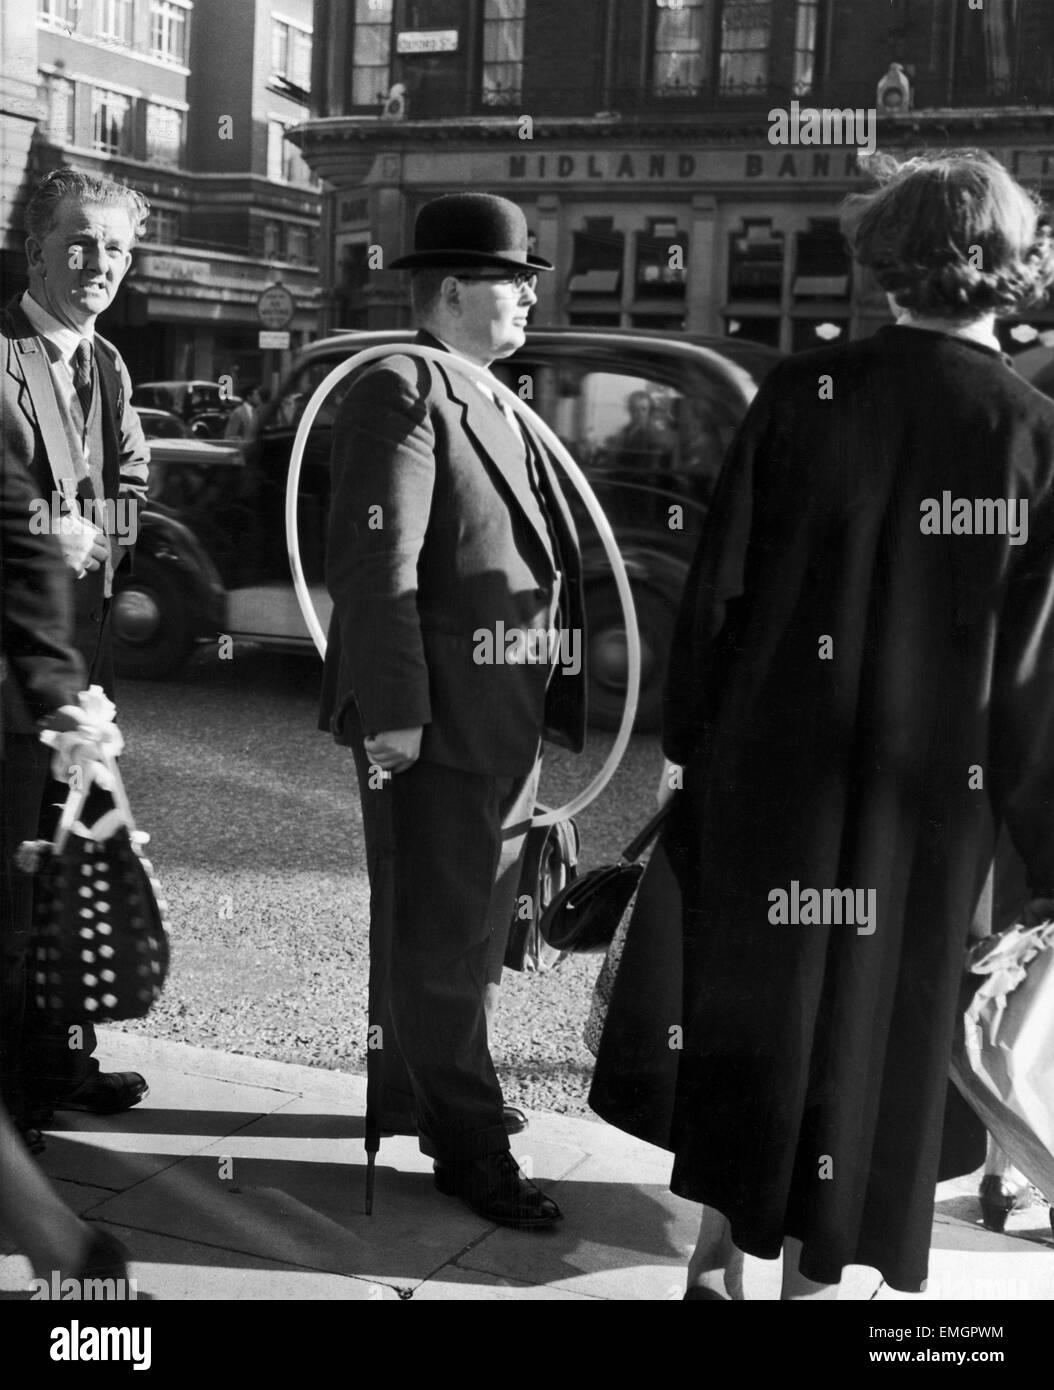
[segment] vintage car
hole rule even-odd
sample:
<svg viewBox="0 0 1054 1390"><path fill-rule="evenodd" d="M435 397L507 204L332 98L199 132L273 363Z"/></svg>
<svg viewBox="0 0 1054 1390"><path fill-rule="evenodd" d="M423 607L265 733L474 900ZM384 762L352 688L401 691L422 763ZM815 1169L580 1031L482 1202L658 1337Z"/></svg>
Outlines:
<svg viewBox="0 0 1054 1390"><path fill-rule="evenodd" d="M762 377L780 357L773 349L734 339L610 329L550 328L530 331L523 350L494 366L495 373L546 420L588 477L614 531L631 582L642 640L642 680L637 728L654 730L659 718L663 674L677 605L725 451ZM134 570L123 578L115 600L114 624L118 669L124 674L157 677L176 672L196 641L216 641L218 634L294 649L312 645L291 584L284 521L286 479L297 423L316 387L335 366L361 350L411 341L409 330L337 334L306 347L261 418L259 431L244 453L214 444L195 460L170 454L177 441L154 441L150 507L144 512ZM581 534L587 600L587 651L591 721L610 728L619 719L626 679L626 641L615 584L599 538L576 494L569 492ZM331 608L323 579L332 429L346 379L320 409L307 441L299 488L298 524L303 567L323 628Z"/></svg>

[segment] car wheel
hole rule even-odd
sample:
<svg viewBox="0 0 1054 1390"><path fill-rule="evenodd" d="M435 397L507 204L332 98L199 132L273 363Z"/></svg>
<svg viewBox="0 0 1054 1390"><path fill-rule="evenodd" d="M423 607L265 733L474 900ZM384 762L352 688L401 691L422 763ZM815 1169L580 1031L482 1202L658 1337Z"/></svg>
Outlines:
<svg viewBox="0 0 1054 1390"><path fill-rule="evenodd" d="M590 725L602 729L616 730L621 720L625 696L628 656L625 626L617 590L610 585L589 590L586 599L588 641L587 645L588 711ZM634 728L637 733L654 733L660 728L663 686L675 619L673 607L651 589L635 587L633 594L641 645L641 684Z"/></svg>
<svg viewBox="0 0 1054 1390"><path fill-rule="evenodd" d="M162 565L148 556L136 557L133 573L118 577L112 604L111 618L115 671L121 676L143 679L159 679L175 674L184 663L194 644L187 597L175 577Z"/></svg>

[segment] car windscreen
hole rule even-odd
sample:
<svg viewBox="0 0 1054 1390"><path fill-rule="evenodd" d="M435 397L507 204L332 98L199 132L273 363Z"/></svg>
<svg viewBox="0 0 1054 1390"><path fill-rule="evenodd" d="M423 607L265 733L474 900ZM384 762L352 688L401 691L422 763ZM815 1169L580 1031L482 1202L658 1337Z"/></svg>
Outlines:
<svg viewBox="0 0 1054 1390"><path fill-rule="evenodd" d="M268 434L296 428L319 384L346 357L339 356L331 358L317 359L304 364L284 385L278 399L268 410L261 423L261 432ZM313 429L331 427L351 381L350 374L333 388L320 408L314 423Z"/></svg>

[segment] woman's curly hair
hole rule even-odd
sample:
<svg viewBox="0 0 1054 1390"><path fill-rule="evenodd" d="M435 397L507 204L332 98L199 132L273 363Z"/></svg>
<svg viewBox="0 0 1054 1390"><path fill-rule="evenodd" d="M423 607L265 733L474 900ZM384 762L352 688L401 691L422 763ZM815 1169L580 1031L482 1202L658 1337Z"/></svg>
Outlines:
<svg viewBox="0 0 1054 1390"><path fill-rule="evenodd" d="M1054 252L1049 221L1039 200L1015 181L1003 165L985 151L965 150L922 152L902 162L882 153L860 160L880 185L872 191L850 195L843 204L841 225L855 260L874 271L880 285L901 306L923 316L966 318L993 312L1004 317L1042 302L1054 280Z"/></svg>

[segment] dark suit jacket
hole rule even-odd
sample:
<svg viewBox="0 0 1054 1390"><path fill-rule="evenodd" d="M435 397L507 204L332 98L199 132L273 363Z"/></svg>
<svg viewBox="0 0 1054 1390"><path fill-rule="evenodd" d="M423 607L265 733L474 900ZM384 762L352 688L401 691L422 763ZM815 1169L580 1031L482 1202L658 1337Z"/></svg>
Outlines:
<svg viewBox="0 0 1054 1390"><path fill-rule="evenodd" d="M455 372L393 351L392 357L365 366L344 399L334 427L332 495L326 565L327 584L335 605L329 633L320 724L344 744L369 733L424 725L421 758L475 773L521 776L533 766L543 734L579 752L585 741L584 621L578 539L551 460L543 449L550 513L563 565L560 626L579 630L584 668L575 676L558 667L550 683L547 664L477 663L480 631L500 632L549 627L554 571L547 542L530 519L532 509L512 467L501 463L516 446L507 422L493 403ZM428 346L443 346L423 332L416 341Z"/></svg>
<svg viewBox="0 0 1054 1390"><path fill-rule="evenodd" d="M76 693L86 686L84 664L69 644L72 627L71 573L65 565L57 539L48 534L34 534L30 527L31 505L37 495L29 476L0 449L0 673L0 729L4 733L35 734L37 719L76 699Z"/></svg>
<svg viewBox="0 0 1054 1390"><path fill-rule="evenodd" d="M0 445L9 464L25 470L38 496L50 500L56 486L14 340L37 337L16 298L11 300L0 315ZM114 347L95 333L96 359L101 390L104 451L102 466L104 495L109 500L127 496L145 500L149 452L128 401L130 382ZM101 675L108 665L108 653L99 653L99 636L104 600L104 571L101 567L73 581L74 613L73 644L90 665L97 660ZM115 553L115 563L126 558Z"/></svg>

